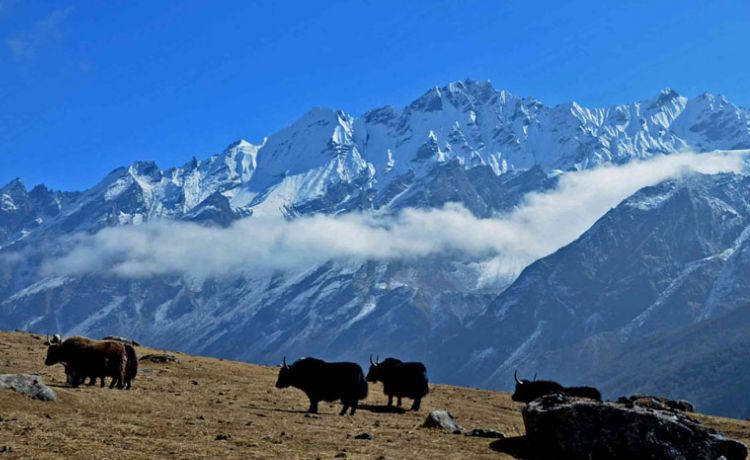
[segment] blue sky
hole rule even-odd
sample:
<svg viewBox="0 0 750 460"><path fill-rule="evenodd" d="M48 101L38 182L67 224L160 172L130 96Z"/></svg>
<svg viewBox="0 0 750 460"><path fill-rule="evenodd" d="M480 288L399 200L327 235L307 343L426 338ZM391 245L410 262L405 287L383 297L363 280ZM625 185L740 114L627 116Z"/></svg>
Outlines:
<svg viewBox="0 0 750 460"><path fill-rule="evenodd" d="M705 91L724 94L737 105L750 106L750 1L726 1L440 1L187 1L183 2L117 1L100 2L0 0L0 185L19 175L28 186L43 182L54 189L86 189L115 167L137 160L154 159L162 168L182 164L193 156L206 157L240 137L256 142L286 125L313 106L340 107L356 115L376 106L406 104L432 86L467 77L492 80L494 86L554 104L575 100L585 105L600 106L647 98L668 86L689 97Z"/></svg>

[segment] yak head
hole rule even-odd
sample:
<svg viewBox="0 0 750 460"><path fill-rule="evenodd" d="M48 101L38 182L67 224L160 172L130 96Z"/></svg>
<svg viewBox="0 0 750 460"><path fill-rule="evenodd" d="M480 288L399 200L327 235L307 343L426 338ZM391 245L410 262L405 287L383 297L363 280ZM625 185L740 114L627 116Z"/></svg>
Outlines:
<svg viewBox="0 0 750 460"><path fill-rule="evenodd" d="M283 359L283 364L279 372L278 378L276 384L276 388L286 388L292 385L293 375L293 371L292 367L288 366L285 357Z"/></svg>
<svg viewBox="0 0 750 460"><path fill-rule="evenodd" d="M48 335L47 341L44 344L48 345L47 356L45 360L45 365L50 366L62 361L62 347L61 347L63 340L59 334L55 334L51 339Z"/></svg>
<svg viewBox="0 0 750 460"><path fill-rule="evenodd" d="M61 343L50 343L48 347L47 354L45 361L45 365L50 366L58 363L63 361L62 356L63 352Z"/></svg>
<svg viewBox="0 0 750 460"><path fill-rule="evenodd" d="M515 390L512 396L512 400L520 402L528 403L542 396L562 390L564 388L559 383L552 381L537 381L535 375L533 380L519 379L516 370L514 374L514 378L516 383Z"/></svg>
<svg viewBox="0 0 750 460"><path fill-rule="evenodd" d="M516 387L512 397L513 401L518 401L527 403L532 401L541 396L543 396L548 393L550 389L554 391L556 388L555 386L562 388L560 385L554 382L541 381L537 382L536 379L536 375L534 375L534 380L518 379L518 369L513 373L513 377L516 381Z"/></svg>
<svg viewBox="0 0 750 460"><path fill-rule="evenodd" d="M376 382L382 380L383 376L382 375L382 369L381 364L379 361L379 355L373 363L372 356L370 354L370 366L366 378L367 382Z"/></svg>
<svg viewBox="0 0 750 460"><path fill-rule="evenodd" d="M370 382L384 381L390 379L396 369L404 363L401 360L391 357L384 359L381 363L378 356L374 363L372 360L372 356L370 356L370 367L366 376L366 380Z"/></svg>

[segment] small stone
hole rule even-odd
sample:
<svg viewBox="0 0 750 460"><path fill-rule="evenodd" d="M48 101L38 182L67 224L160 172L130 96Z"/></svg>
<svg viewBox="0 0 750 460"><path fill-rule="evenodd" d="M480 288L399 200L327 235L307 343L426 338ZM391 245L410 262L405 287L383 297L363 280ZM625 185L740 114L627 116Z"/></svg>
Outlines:
<svg viewBox="0 0 750 460"><path fill-rule="evenodd" d="M366 433L361 433L357 435L354 436L354 439L361 440L373 440L373 435L365 432Z"/></svg>
<svg viewBox="0 0 750 460"><path fill-rule="evenodd" d="M465 435L467 436L487 438L501 439L505 437L504 434L499 432L495 430L487 429L475 428Z"/></svg>
<svg viewBox="0 0 750 460"><path fill-rule="evenodd" d="M0 453L9 453L13 452L13 450L11 446L0 446Z"/></svg>
<svg viewBox="0 0 750 460"><path fill-rule="evenodd" d="M347 457L346 453L342 452L340 452L333 457L336 458L345 458Z"/></svg>
<svg viewBox="0 0 750 460"><path fill-rule="evenodd" d="M218 434L215 439L219 441L229 440L231 439L231 435L227 434Z"/></svg>
<svg viewBox="0 0 750 460"><path fill-rule="evenodd" d="M316 414L314 414L306 413L304 416L305 418L318 419L320 418L320 415Z"/></svg>
<svg viewBox="0 0 750 460"><path fill-rule="evenodd" d="M191 380L191 383L194 385L199 385L199 382L196 380Z"/></svg>
<svg viewBox="0 0 750 460"><path fill-rule="evenodd" d="M455 434L459 434L463 431L462 427L458 424L450 413L444 410L435 410L430 413L421 427L430 428L440 428Z"/></svg>

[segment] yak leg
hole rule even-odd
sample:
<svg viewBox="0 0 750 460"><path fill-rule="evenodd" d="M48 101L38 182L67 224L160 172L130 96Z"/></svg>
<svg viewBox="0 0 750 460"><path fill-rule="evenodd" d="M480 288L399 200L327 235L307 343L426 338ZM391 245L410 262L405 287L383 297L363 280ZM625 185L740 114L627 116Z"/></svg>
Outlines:
<svg viewBox="0 0 750 460"><path fill-rule="evenodd" d="M318 401L316 400L312 400L311 398L310 402L310 406L308 410L308 413L316 414L318 411Z"/></svg>
<svg viewBox="0 0 750 460"><path fill-rule="evenodd" d="M388 407L391 407L393 402L393 397L392 395L388 395Z"/></svg>
<svg viewBox="0 0 750 460"><path fill-rule="evenodd" d="M401 396L398 396L397 399L397 403L398 407L401 407L402 405L402 400Z"/></svg>
<svg viewBox="0 0 750 460"><path fill-rule="evenodd" d="M411 408L412 410L417 411L420 409L421 399L422 398L415 398L413 404Z"/></svg>
<svg viewBox="0 0 750 460"><path fill-rule="evenodd" d="M350 415L354 415L358 406L358 401L356 398L351 405Z"/></svg>
<svg viewBox="0 0 750 460"><path fill-rule="evenodd" d="M95 385L96 383L96 376L89 376L89 381L88 385L91 386ZM85 381L85 376L83 380Z"/></svg>
<svg viewBox="0 0 750 460"><path fill-rule="evenodd" d="M349 407L347 403L343 403L343 407L339 414L340 415L342 416L346 414L346 412Z"/></svg>

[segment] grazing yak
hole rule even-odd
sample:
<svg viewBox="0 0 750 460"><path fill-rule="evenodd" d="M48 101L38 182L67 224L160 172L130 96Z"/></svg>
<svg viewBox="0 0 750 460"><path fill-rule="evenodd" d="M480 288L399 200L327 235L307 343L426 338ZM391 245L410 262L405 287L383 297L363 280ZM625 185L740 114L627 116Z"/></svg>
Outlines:
<svg viewBox="0 0 750 460"><path fill-rule="evenodd" d="M92 378L90 384L94 384L97 378L101 378L101 386L104 386L104 376L112 376L111 389L115 386L119 389L123 388L128 374L128 352L124 344L112 341L97 341L82 337L70 337L61 341L58 335L52 340L48 341L48 349L45 364L48 366L63 362L69 382L75 387L79 386L86 377ZM134 375L131 370L131 380Z"/></svg>
<svg viewBox="0 0 750 460"><path fill-rule="evenodd" d="M429 391L426 367L421 362L403 362L395 358L387 358L381 362L377 358L374 363L370 355L370 367L366 378L367 382L382 382L384 391L388 398L388 407L392 406L393 399L395 395L399 408L402 404L402 397L410 398L414 400L411 410L419 410L421 403L421 399L425 397Z"/></svg>
<svg viewBox="0 0 750 460"><path fill-rule="evenodd" d="M349 414L354 415L360 400L367 398L368 386L361 368L358 364L347 362L338 362L330 363L314 358L301 358L289 366L284 358L276 384L277 388L295 387L303 391L308 397L310 402L309 413L318 413L318 401L330 401L341 400L344 405L339 415L344 415L348 408L352 408Z"/></svg>
<svg viewBox="0 0 750 460"><path fill-rule="evenodd" d="M519 379L516 370L514 376L516 383L515 390L512 396L512 400L516 401L528 403L542 396L553 393L561 393L573 397L587 398L601 401L601 394L596 388L590 387L564 387L560 384L553 381L543 381Z"/></svg>

